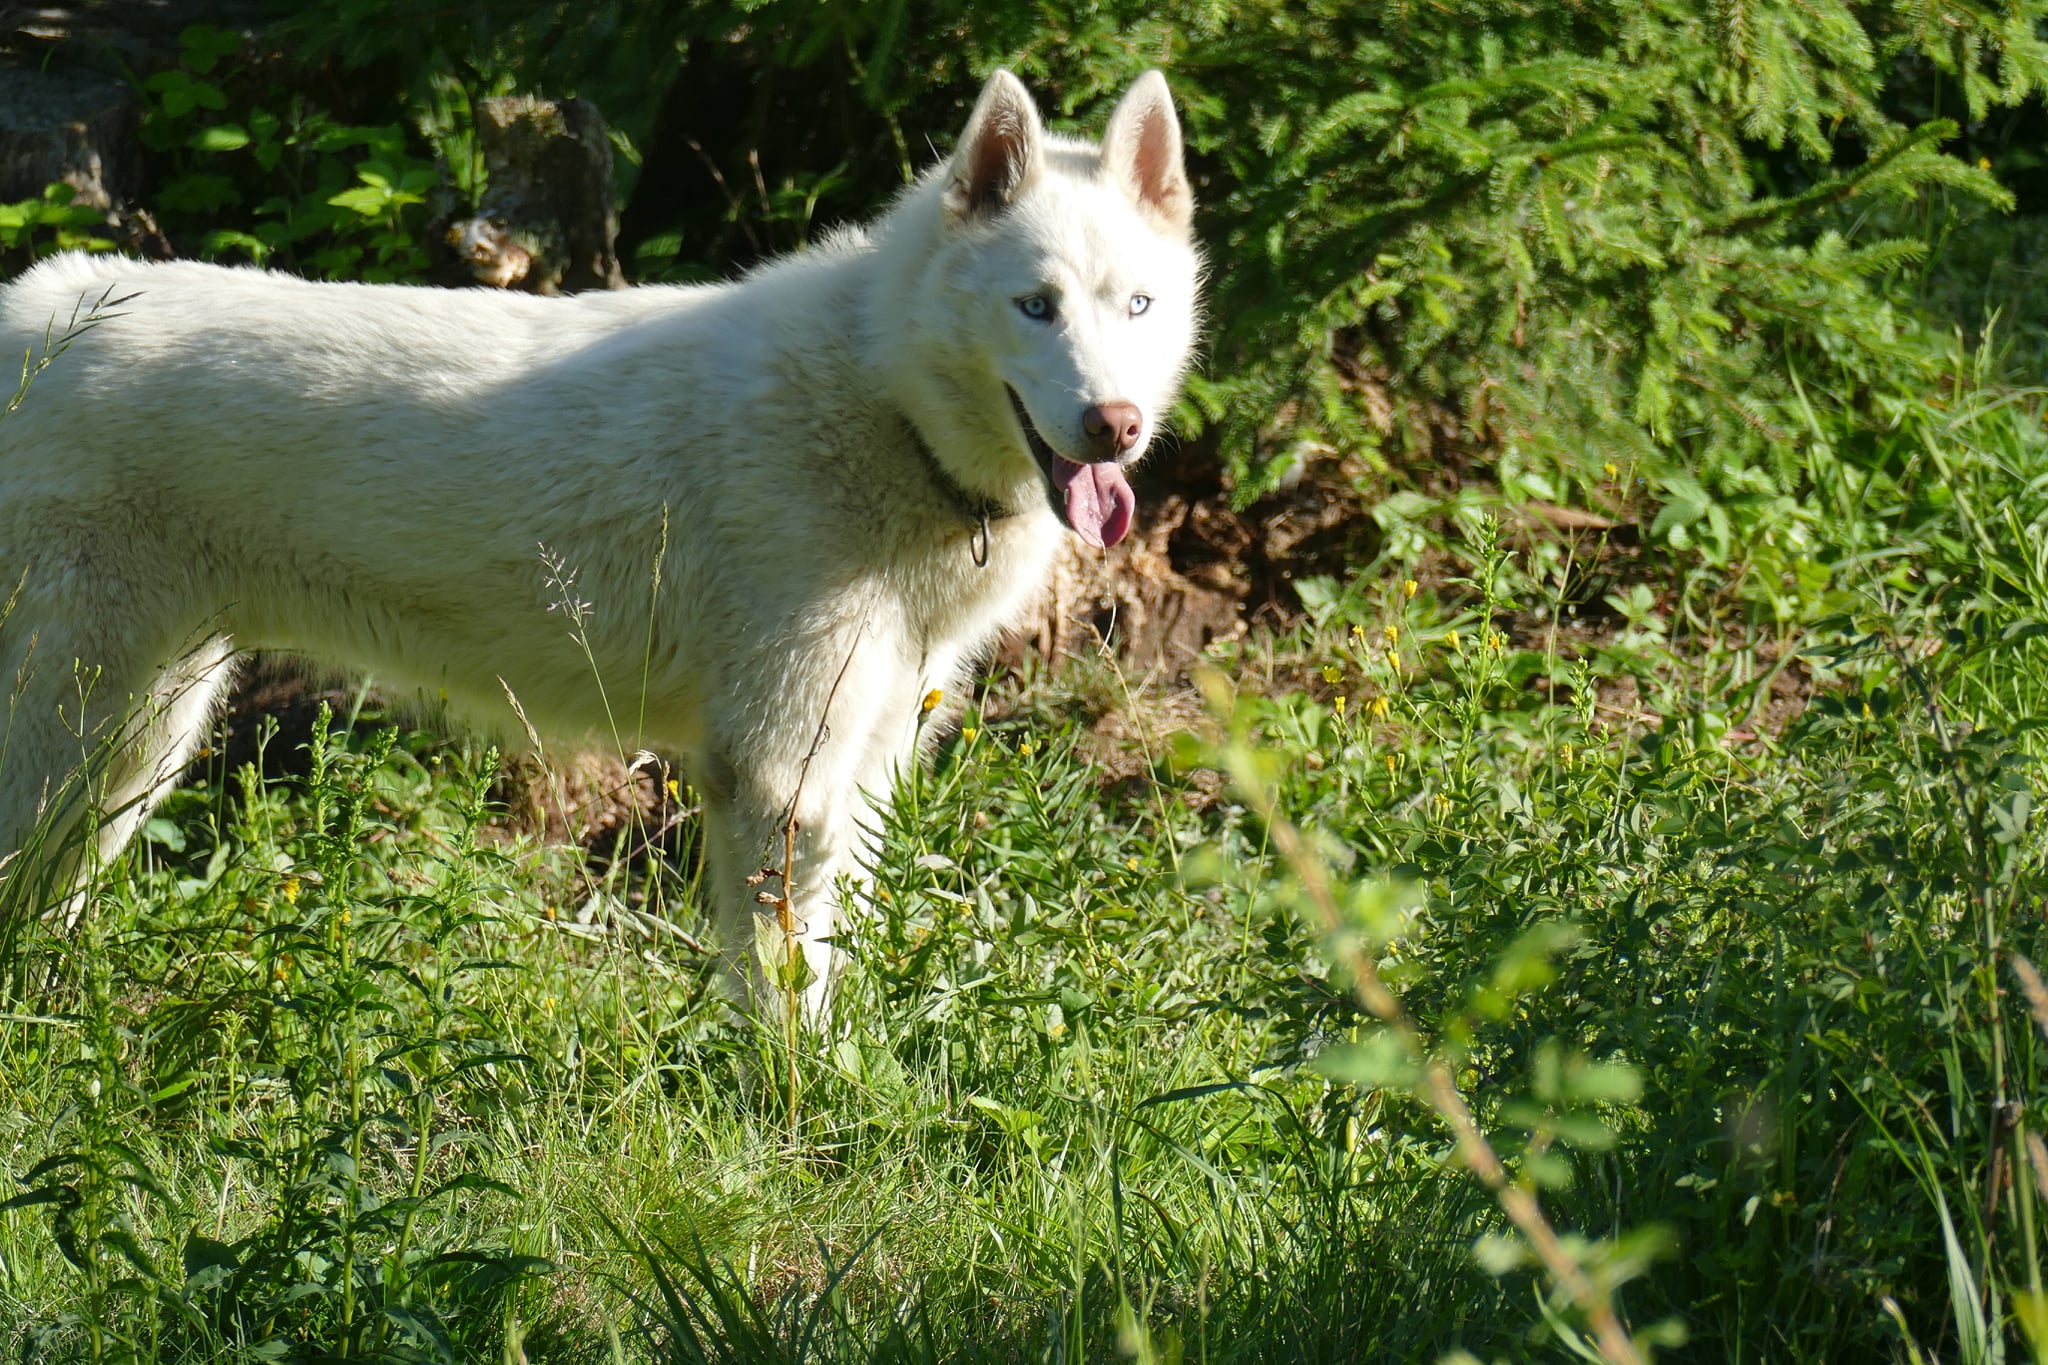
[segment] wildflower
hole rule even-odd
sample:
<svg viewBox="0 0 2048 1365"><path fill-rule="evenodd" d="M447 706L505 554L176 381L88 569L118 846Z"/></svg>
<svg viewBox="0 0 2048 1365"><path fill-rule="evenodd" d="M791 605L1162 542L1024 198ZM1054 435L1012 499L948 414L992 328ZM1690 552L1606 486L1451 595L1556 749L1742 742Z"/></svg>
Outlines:
<svg viewBox="0 0 2048 1365"><path fill-rule="evenodd" d="M1127 858L1126 863L1127 868L1132 871L1136 871L1140 869L1141 865L1140 859L1134 855Z"/></svg>
<svg viewBox="0 0 2048 1365"><path fill-rule="evenodd" d="M1978 166L1980 170L1988 171L1992 169L1992 164L1988 156L1980 156L1978 162Z"/></svg>
<svg viewBox="0 0 2048 1365"><path fill-rule="evenodd" d="M1573 766L1575 758L1574 746L1566 745L1562 747L1561 755L1563 766L1569 768Z"/></svg>
<svg viewBox="0 0 2048 1365"><path fill-rule="evenodd" d="M925 694L921 704L921 713L928 714L937 708L943 700L943 689L934 688Z"/></svg>
<svg viewBox="0 0 2048 1365"><path fill-rule="evenodd" d="M1409 577L1402 583L1402 591L1405 598L1412 599L1420 589L1417 580Z"/></svg>
<svg viewBox="0 0 2048 1365"><path fill-rule="evenodd" d="M1018 745L1018 753L1023 756L1029 756L1034 752L1035 746L1031 740L1025 739Z"/></svg>
<svg viewBox="0 0 2048 1365"><path fill-rule="evenodd" d="M301 882L299 878L294 876L286 879L282 884L280 890L283 897L288 904L296 904L301 892Z"/></svg>
<svg viewBox="0 0 2048 1365"><path fill-rule="evenodd" d="M1617 466L1611 460L1603 464L1602 469L1606 477L1610 482L1616 480L1620 474Z"/></svg>
<svg viewBox="0 0 2048 1365"><path fill-rule="evenodd" d="M978 735L978 728L969 726L962 729L960 733L960 737L963 743L971 745Z"/></svg>
<svg viewBox="0 0 2048 1365"><path fill-rule="evenodd" d="M665 784L666 792L671 800L680 802L680 793L678 779L670 777Z"/></svg>
<svg viewBox="0 0 2048 1365"><path fill-rule="evenodd" d="M1343 676L1342 669L1335 665L1327 665L1321 669L1321 676L1326 683L1335 684L1341 681Z"/></svg>
<svg viewBox="0 0 2048 1365"><path fill-rule="evenodd" d="M1354 623L1350 629L1352 635L1362 643L1365 635L1365 630L1362 624Z"/></svg>
<svg viewBox="0 0 2048 1365"><path fill-rule="evenodd" d="M1383 694L1374 698L1369 705L1368 710L1374 719L1384 720L1390 714L1390 699Z"/></svg>
<svg viewBox="0 0 2048 1365"><path fill-rule="evenodd" d="M1399 756L1394 754L1386 754L1384 759L1390 778L1394 777L1398 771L1399 761Z"/></svg>
<svg viewBox="0 0 2048 1365"><path fill-rule="evenodd" d="M1383 634L1389 647L1398 642L1400 635L1400 629L1397 624L1389 623L1384 627Z"/></svg>
<svg viewBox="0 0 2048 1365"><path fill-rule="evenodd" d="M1333 699L1334 710L1341 721L1345 716L1348 704L1348 695L1340 694Z"/></svg>
<svg viewBox="0 0 2048 1365"><path fill-rule="evenodd" d="M1439 791L1434 798L1440 815L1449 813L1453 803L1447 795Z"/></svg>
<svg viewBox="0 0 2048 1365"><path fill-rule="evenodd" d="M1447 641L1455 653L1463 656L1463 647L1461 633L1455 630L1450 630L1447 634Z"/></svg>

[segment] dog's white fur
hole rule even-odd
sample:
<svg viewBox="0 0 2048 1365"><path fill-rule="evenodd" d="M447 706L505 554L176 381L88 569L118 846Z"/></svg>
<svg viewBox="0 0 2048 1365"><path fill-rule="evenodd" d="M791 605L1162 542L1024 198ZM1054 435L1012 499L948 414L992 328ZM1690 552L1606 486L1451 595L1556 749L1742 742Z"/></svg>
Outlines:
<svg viewBox="0 0 2048 1365"><path fill-rule="evenodd" d="M36 356L51 331L102 300L109 315L53 360L0 431L0 593L21 584L0 631L0 686L12 697L0 765L0 853L21 849L59 801L99 811L98 857L119 851L193 754L241 649L290 649L428 692L488 730L517 738L507 688L545 736L675 750L705 801L709 880L729 952L743 955L759 904L747 876L780 858L792 801L799 833L793 903L820 992L829 972L839 877L858 876L894 775L935 726L921 703L933 689L956 698L967 664L1031 604L1063 532L1048 485L1004 389L1013 389L1046 444L1077 461L1090 457L1083 413L1106 401L1135 403L1144 429L1123 464L1143 454L1176 390L1196 331L1198 276L1178 124L1157 72L1137 80L1113 114L1101 146L1045 133L1025 88L1005 72L988 81L956 152L873 224L719 286L643 288L565 298L308 282L248 269L61 256L0 291L0 353ZM596 674L572 633L544 555L572 573ZM985 554L969 509L996 505ZM1041 319L1019 306L1034 294L1056 305Z"/></svg>

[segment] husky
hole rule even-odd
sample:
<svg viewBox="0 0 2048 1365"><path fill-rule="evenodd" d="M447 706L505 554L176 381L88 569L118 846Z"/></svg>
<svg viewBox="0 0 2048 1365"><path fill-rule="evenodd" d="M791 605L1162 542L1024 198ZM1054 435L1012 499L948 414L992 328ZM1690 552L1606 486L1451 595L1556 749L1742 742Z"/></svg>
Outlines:
<svg viewBox="0 0 2048 1365"><path fill-rule="evenodd" d="M193 758L243 651L284 650L436 696L488 735L672 752L703 801L707 884L730 973L744 974L759 929L814 1013L825 1005L843 891L862 885L893 780L950 721L972 663L1034 604L1065 534L1104 547L1126 535L1136 507L1127 472L1151 446L1190 362L1202 280L1180 129L1164 77L1144 74L1119 101L1098 144L1047 132L1023 84L1001 70L986 82L951 158L924 174L878 219L720 285L644 287L564 298L308 281L253 269L61 255L0 289L0 346L34 371L0 435L0 677L10 696L0 766L0 847L20 883L45 847L71 850L39 883L74 897L91 867L116 855Z"/></svg>

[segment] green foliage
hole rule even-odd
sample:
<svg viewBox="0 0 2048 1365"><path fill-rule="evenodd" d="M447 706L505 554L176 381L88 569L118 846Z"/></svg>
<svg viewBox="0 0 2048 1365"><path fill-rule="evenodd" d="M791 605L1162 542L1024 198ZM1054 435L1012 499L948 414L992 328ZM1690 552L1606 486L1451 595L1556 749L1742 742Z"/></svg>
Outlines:
<svg viewBox="0 0 2048 1365"><path fill-rule="evenodd" d="M1798 490L1784 462L1796 443L1779 358L1789 347L1864 380L1895 366L1897 320L1870 280L1920 249L1906 238L1853 243L1833 227L1827 205L1950 185L1997 200L1990 178L1935 149L1952 125L1894 126L1876 108L1890 59L1906 43L1887 16L1829 6L1830 43L1799 34L1808 6L1722 6L1714 23L1700 6L1679 4L1564 10L1531 5L1454 7L1431 16L1311 5L1267 61L1235 48L1262 88L1221 101L1213 131L1191 98L1199 136L1230 168L1231 191L1211 210L1231 268L1219 291L1221 384L1195 391L1205 416L1245 440L1302 385L1313 398L1254 445L1285 461L1302 431L1370 449L1385 438L1427 455L1436 414L1448 407L1468 442L1495 456L1503 485L1539 496L1558 496L1557 476L1582 482L1608 462L1663 482L1677 512L1658 532L1687 532L1711 558L1727 563L1744 539L1738 519L1712 525L1706 512ZM1760 194L1744 140L1791 141L1806 183L1794 193ZM2032 72L2030 37L2010 69ZM1294 374L1268 363L1275 354L1297 357Z"/></svg>
<svg viewBox="0 0 2048 1365"><path fill-rule="evenodd" d="M182 34L180 65L155 73L145 83L144 143L161 154L167 166L152 205L165 232L209 259L244 258L328 278L382 281L417 278L428 265L422 230L429 195L444 179L434 162L414 155L406 128L396 124L360 126L342 122L307 95L279 82L275 67L252 59L238 34L196 24Z"/></svg>
<svg viewBox="0 0 2048 1365"><path fill-rule="evenodd" d="M27 264L48 255L71 250L104 251L114 244L99 234L105 230L105 216L90 206L76 203L76 190L69 184L57 181L46 188L40 197L11 204L0 204L0 252L9 263L24 268Z"/></svg>

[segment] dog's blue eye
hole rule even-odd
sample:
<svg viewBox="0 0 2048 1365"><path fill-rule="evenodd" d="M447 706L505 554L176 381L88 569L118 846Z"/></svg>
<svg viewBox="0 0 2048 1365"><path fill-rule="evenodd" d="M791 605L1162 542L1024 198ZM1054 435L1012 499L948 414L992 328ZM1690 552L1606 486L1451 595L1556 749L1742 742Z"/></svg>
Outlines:
<svg viewBox="0 0 2048 1365"><path fill-rule="evenodd" d="M1134 317L1145 313L1149 308L1152 302L1151 297L1143 294L1134 294L1131 298L1129 305L1129 314Z"/></svg>
<svg viewBox="0 0 2048 1365"><path fill-rule="evenodd" d="M1019 308L1029 318L1042 321L1050 320L1053 314L1053 308L1049 300L1040 295L1032 295L1021 298L1016 301Z"/></svg>

